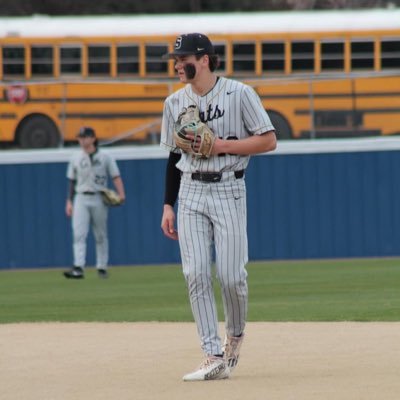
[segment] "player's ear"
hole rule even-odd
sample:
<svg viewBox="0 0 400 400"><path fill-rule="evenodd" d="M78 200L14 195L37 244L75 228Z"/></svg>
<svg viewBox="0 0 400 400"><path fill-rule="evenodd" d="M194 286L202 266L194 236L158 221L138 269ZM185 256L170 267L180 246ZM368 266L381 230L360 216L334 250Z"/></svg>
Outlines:
<svg viewBox="0 0 400 400"><path fill-rule="evenodd" d="M202 62L200 63L206 67L209 67L210 60L209 55L205 54L201 57L200 62Z"/></svg>

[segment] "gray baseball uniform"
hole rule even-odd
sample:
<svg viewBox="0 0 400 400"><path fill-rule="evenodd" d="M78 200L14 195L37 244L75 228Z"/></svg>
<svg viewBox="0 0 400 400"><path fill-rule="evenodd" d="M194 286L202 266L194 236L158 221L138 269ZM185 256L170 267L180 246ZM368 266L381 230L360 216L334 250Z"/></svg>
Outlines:
<svg viewBox="0 0 400 400"><path fill-rule="evenodd" d="M79 152L72 157L67 169L67 178L76 181L72 220L74 265L83 268L86 262L86 243L90 225L92 224L96 245L96 268L106 269L108 262L108 246L107 223L108 209L103 202L99 190L107 186L108 177L114 178L120 175L119 169L114 159L108 154L98 150L90 155L83 151Z"/></svg>
<svg viewBox="0 0 400 400"><path fill-rule="evenodd" d="M246 321L248 296L246 264L248 260L246 194L246 190L243 173L249 162L249 156L233 155L220 155L207 158L196 158L189 154L183 153L176 167L182 172L179 193L178 223L179 241L184 274L188 287L192 310L197 326L203 350L208 355L221 353L221 340L218 333L218 320L211 276L211 268L214 244L217 277L221 287L225 315L226 333L230 336L238 336L243 333ZM220 77L212 90L203 96L196 95L189 84L169 96L165 101L160 145L169 151L180 152L176 147L173 136L174 124L183 108L194 104L199 107L202 119L220 138L232 140L241 139L275 130L256 92L249 86L237 81ZM192 174L201 172L222 172L222 180L215 182L206 182L194 179Z"/></svg>

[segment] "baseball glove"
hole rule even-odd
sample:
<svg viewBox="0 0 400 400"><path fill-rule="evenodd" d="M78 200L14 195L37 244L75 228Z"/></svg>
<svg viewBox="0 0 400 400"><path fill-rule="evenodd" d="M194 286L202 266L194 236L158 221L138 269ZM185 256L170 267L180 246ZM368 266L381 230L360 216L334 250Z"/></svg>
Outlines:
<svg viewBox="0 0 400 400"><path fill-rule="evenodd" d="M201 158L208 158L210 154L215 141L215 136L211 129L204 123L200 119L198 106L194 105L190 105L180 113L174 127L174 137L176 145L185 152ZM186 134L193 134L194 138L192 139L187 137Z"/></svg>
<svg viewBox="0 0 400 400"><path fill-rule="evenodd" d="M119 206L123 204L123 202L117 192L111 189L105 188L100 191L104 204L108 206Z"/></svg>

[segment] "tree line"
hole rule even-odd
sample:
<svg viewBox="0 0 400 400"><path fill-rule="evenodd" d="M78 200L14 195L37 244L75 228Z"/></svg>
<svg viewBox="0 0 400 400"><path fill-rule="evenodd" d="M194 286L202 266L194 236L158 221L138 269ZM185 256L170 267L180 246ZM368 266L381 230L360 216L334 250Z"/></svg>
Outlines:
<svg viewBox="0 0 400 400"><path fill-rule="evenodd" d="M396 7L400 7L400 0L153 0L149 1L115 0L65 0L0 0L0 16L26 16L36 14L59 15L96 15L119 14L156 14L179 13L214 12L262 11L324 9L352 9Z"/></svg>

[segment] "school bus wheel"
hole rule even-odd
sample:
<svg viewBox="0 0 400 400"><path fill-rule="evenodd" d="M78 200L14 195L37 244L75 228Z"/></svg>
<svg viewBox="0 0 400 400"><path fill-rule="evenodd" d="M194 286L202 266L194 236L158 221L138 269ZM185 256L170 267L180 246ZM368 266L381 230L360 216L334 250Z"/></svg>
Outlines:
<svg viewBox="0 0 400 400"><path fill-rule="evenodd" d="M269 110L267 110L267 111L272 123L276 130L276 134L278 139L291 139L292 137L292 130L290 125L286 118L284 116L277 112Z"/></svg>
<svg viewBox="0 0 400 400"><path fill-rule="evenodd" d="M36 114L25 118L20 125L17 132L17 142L21 148L47 148L60 146L60 135L56 126L52 120L43 115Z"/></svg>

